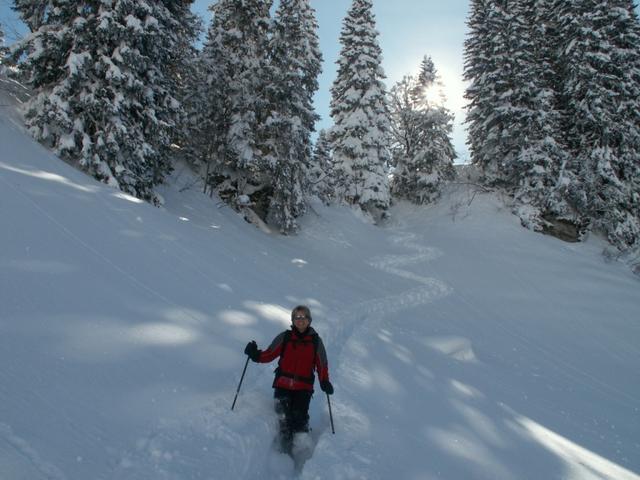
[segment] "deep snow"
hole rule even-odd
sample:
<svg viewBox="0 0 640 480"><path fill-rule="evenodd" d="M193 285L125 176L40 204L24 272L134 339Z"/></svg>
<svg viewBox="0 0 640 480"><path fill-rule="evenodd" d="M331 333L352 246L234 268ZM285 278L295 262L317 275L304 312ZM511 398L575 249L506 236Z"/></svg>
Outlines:
<svg viewBox="0 0 640 480"><path fill-rule="evenodd" d="M332 398L336 435L330 433L326 397L317 392L311 410L315 451L299 477L307 479L640 479L640 283L623 264L605 262L601 254L604 244L595 237L582 244L568 244L524 230L493 194L472 194L466 186L453 187L435 208L396 205L386 227L372 226L351 210L314 205L297 237L270 236L243 221L234 212L202 194L187 168L179 168L161 192L167 203L160 210L97 183L53 156L29 138L12 108L0 109L0 480L158 480L292 478L292 461L270 449L275 428L271 397L272 365L250 364L234 413L230 408L244 362L243 347L252 338L263 348L287 325L288 311L299 302L308 304L327 348L335 394Z"/></svg>

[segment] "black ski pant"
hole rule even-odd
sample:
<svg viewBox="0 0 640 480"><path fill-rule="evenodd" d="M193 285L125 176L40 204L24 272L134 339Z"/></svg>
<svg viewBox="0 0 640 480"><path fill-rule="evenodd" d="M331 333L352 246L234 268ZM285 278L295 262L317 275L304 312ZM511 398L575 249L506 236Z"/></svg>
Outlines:
<svg viewBox="0 0 640 480"><path fill-rule="evenodd" d="M313 392L306 390L291 390L275 388L274 395L276 412L282 419L280 426L282 430L288 433L303 432L308 431L308 423L309 419L308 410Z"/></svg>

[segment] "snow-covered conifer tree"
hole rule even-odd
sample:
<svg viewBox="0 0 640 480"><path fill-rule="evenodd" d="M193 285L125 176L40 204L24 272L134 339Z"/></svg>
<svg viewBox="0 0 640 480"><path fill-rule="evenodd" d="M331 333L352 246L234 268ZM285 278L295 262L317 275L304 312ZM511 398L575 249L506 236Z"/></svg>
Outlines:
<svg viewBox="0 0 640 480"><path fill-rule="evenodd" d="M202 134L211 136L207 150L209 169L208 182L214 184L222 198L237 206L244 205L252 201L265 217L268 206L268 195L264 193L265 186L270 185L270 169L264 160L263 149L264 128L268 113L265 88L268 81L268 37L270 26L269 8L272 2L264 0L221 0L211 7L213 16L203 54L204 84L206 88L206 110L202 114L207 120Z"/></svg>
<svg viewBox="0 0 640 480"><path fill-rule="evenodd" d="M213 194L215 182L210 176L213 172L215 157L213 153L216 145L221 143L221 135L215 130L217 126L216 119L223 116L221 110L211 110L212 99L208 65L201 51L191 63L191 75L185 78L185 88L183 101L185 113L182 129L183 133L182 152L184 158L192 167L201 172L204 183L203 193Z"/></svg>
<svg viewBox="0 0 640 480"><path fill-rule="evenodd" d="M198 51L195 47L194 40L202 30L202 20L191 12L191 4L194 0L187 1L181 0L173 0L163 2L175 20L173 31L175 35L175 43L174 48L167 52L168 79L172 84L171 90L172 94L179 102L181 107L173 129L172 143L178 146L183 155L188 157L190 152L188 147L192 133L188 105L194 91L194 84L198 78L199 58Z"/></svg>
<svg viewBox="0 0 640 480"><path fill-rule="evenodd" d="M439 196L443 182L452 178L454 174L453 161L456 157L450 136L452 129L453 116L444 106L444 97L436 69L430 57L425 56L422 62L419 74L415 76L406 76L391 89L389 96L391 115L392 152L395 169L391 189L393 194L416 203L427 203L435 201Z"/></svg>
<svg viewBox="0 0 640 480"><path fill-rule="evenodd" d="M269 67L270 72L267 93L269 116L266 123L264 142L267 163L273 171L268 219L284 233L297 231L296 219L305 212L304 190L308 189L305 179L305 168L311 163L311 136L317 116L313 108L313 95L317 89L322 59L317 34L317 20L308 0L281 0L276 13L270 46L271 60Z"/></svg>
<svg viewBox="0 0 640 480"><path fill-rule="evenodd" d="M554 19L550 0L519 0L515 2L500 0L478 0L473 3L469 21L470 35L466 42L465 79L472 81L465 95L470 101L468 120L472 161L481 167L488 181L503 188L514 197L516 210L525 225L537 229L545 228L545 215L574 220L575 214L563 198L572 177L566 167L568 157L562 139L555 87L553 43L549 41Z"/></svg>
<svg viewBox="0 0 640 480"><path fill-rule="evenodd" d="M491 0L470 0L470 12L467 24L469 32L464 45L464 79L470 83L464 95L469 102L467 108L468 142L472 161L486 173L494 157L493 146L496 142L495 133L489 136L489 131L494 123L495 110L492 101L494 82L490 79L490 75L494 75L495 61L492 52L495 41L495 32L492 31L489 19L491 12Z"/></svg>
<svg viewBox="0 0 640 480"><path fill-rule="evenodd" d="M16 50L16 56L23 52L26 56L21 65L36 93L27 106L26 122L35 137L97 178L141 198L154 200L153 187L161 182L170 169L169 150L172 132L180 107L173 95L175 84L171 62L177 56L176 49L184 45L185 21L184 2L139 2L131 0L116 0L108 2L16 2L15 8L34 31Z"/></svg>
<svg viewBox="0 0 640 480"><path fill-rule="evenodd" d="M510 31L512 35L507 41L514 46L509 66L504 66L511 78L511 89L502 96L508 99L508 103L501 106L509 117L509 136L502 141L509 145L502 151L510 152L503 160L499 175L503 184L513 195L516 203L515 208L525 226L538 230L546 230L549 226L545 218L560 219L574 223L580 223L574 211L565 200L567 191L572 181L571 173L566 167L569 158L565 147L560 123L562 114L558 110L555 69L555 44L550 49L549 40L554 37L555 13L550 0L522 0L511 6Z"/></svg>
<svg viewBox="0 0 640 480"><path fill-rule="evenodd" d="M472 10L472 18L484 24L476 29L484 35L479 41L482 45L477 47L480 52L480 58L468 58L466 79L472 82L467 94L470 101L469 113L467 120L470 124L469 133L471 137L472 161L481 167L489 181L511 189L518 181L511 176L510 168L522 142L517 129L518 125L514 117L518 110L516 90L517 75L521 66L516 67L515 62L522 59L521 47L527 35L517 2L502 0L477 1L477 7L483 10L479 13ZM471 72L475 73L478 77L472 77ZM474 29L470 28L473 35Z"/></svg>
<svg viewBox="0 0 640 480"><path fill-rule="evenodd" d="M307 170L307 178L309 183L310 193L315 195L328 205L335 199L335 175L330 143L325 130L320 130L313 152L312 160Z"/></svg>
<svg viewBox="0 0 640 480"><path fill-rule="evenodd" d="M4 45L4 33L3 28L1 22L0 25L0 67L2 64L6 54L6 48Z"/></svg>
<svg viewBox="0 0 640 480"><path fill-rule="evenodd" d="M559 61L562 82L561 99L565 115L564 127L567 134L567 141L574 160L571 168L578 179L572 191L572 199L579 210L592 221L592 228L603 231L614 245L623 249L640 241L640 29L632 0L588 1L559 2L559 24L564 39Z"/></svg>
<svg viewBox="0 0 640 480"><path fill-rule="evenodd" d="M470 33L465 43L465 79L471 83L465 95L469 100L467 121L469 125L469 142L471 149L472 161L481 167L489 181L510 187L518 184L512 173L513 164L523 140L519 130L521 126L519 120L515 118L520 112L518 92L520 77L531 74L525 64L525 45L530 38L520 6L523 0L508 2L504 0L473 0L471 7L471 12L468 23Z"/></svg>
<svg viewBox="0 0 640 480"><path fill-rule="evenodd" d="M549 217L569 221L580 227L589 222L591 227L604 232L612 243L621 248L639 244L640 235L640 107L640 26L631 0L598 1L520 0L513 2L498 0L474 0L469 21L470 35L466 43L465 77L472 82L467 92L470 103L468 120L473 161L482 167L488 179L511 193L523 222L534 228L546 229Z"/></svg>
<svg viewBox="0 0 640 480"><path fill-rule="evenodd" d="M189 151L187 156L195 166L201 167L205 186L205 193L208 189L211 195L220 182L230 177L231 160L227 158L226 147L231 115L228 77L232 74L230 62L225 62L225 50L223 37L231 21L226 18L231 15L232 9L229 2L221 1L209 7L213 15L203 50L195 62L194 77L188 80L191 84L185 107L188 113L188 128L190 132L190 139L187 147Z"/></svg>
<svg viewBox="0 0 640 480"><path fill-rule="evenodd" d="M340 36L341 50L338 62L338 73L332 87L331 114L334 124L330 133L330 139L337 170L336 177L340 179L338 190L339 197L348 203L358 205L378 220L385 217L390 203L389 183L387 176L387 166L390 160L389 145L389 133L390 125L385 88L383 83L384 73L381 66L381 51L378 42L371 0L354 0L344 20Z"/></svg>

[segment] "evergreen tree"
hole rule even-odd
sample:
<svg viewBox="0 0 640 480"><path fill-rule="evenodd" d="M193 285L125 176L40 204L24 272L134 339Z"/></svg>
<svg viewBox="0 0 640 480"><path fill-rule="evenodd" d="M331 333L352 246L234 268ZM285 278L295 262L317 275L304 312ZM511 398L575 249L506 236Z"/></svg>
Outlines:
<svg viewBox="0 0 640 480"><path fill-rule="evenodd" d="M269 16L270 1L222 0L212 7L214 15L202 57L202 91L207 92L203 102L195 94L196 104L205 105L204 109L194 109L200 124L196 138L204 140L208 169L208 182L215 185L220 195L239 207L250 205L260 217L267 219L284 233L293 233L298 229L296 219L304 213L305 166L309 164L311 155L311 136L317 116L313 111L312 100L317 87L322 60L317 35L317 20L308 0L282 0L271 23Z"/></svg>
<svg viewBox="0 0 640 480"><path fill-rule="evenodd" d="M96 178L141 198L154 200L153 187L161 182L170 169L169 146L180 106L173 95L176 83L171 61L179 56L175 49L184 46L190 20L186 17L185 2L139 2L131 0L115 0L111 2L16 2L15 8L34 31L17 49L17 54L27 55L21 65L36 93L27 106L26 122L35 137L49 146L64 158L77 163Z"/></svg>
<svg viewBox="0 0 640 480"><path fill-rule="evenodd" d="M172 130L173 134L171 142L178 147L183 156L187 156L192 152L188 150L192 133L190 119L189 103L194 89L194 84L198 76L199 60L198 51L195 47L194 40L202 31L202 20L191 12L191 4L194 0L185 1L181 0L164 0L164 4L171 13L176 22L173 29L176 39L174 48L167 52L168 79L172 84L171 91L182 107L178 111L179 115Z"/></svg>
<svg viewBox="0 0 640 480"><path fill-rule="evenodd" d="M211 7L213 18L209 29L207 41L202 53L203 61L202 67L206 97L205 107L201 113L206 122L201 127L200 136L209 136L210 141L206 149L208 172L207 182L216 187L222 198L239 207L252 201L265 217L269 202L268 193L264 192L266 186L270 185L270 165L266 164L263 152L264 127L269 113L267 108L266 87L268 80L268 35L270 27L269 9L272 1L256 0L221 0Z"/></svg>
<svg viewBox="0 0 640 480"><path fill-rule="evenodd" d="M471 33L466 42L465 78L472 82L465 95L471 101L468 118L472 159L483 171L488 181L506 190L515 200L515 209L526 226L542 230L546 225L544 218L550 216L575 220L574 212L564 200L572 177L566 167L568 158L561 132L554 74L555 53L549 45L554 23L552 4L547 0L480 0L473 3L469 24Z"/></svg>
<svg viewBox="0 0 640 480"><path fill-rule="evenodd" d="M603 231L614 245L623 249L640 241L640 27L631 1L625 0L608 1L582 0L558 4L560 28L564 37L559 62L562 80L561 99L565 114L564 123L568 144L574 159L571 168L578 180L573 186L571 199L582 213L592 220L592 228Z"/></svg>
<svg viewBox="0 0 640 480"><path fill-rule="evenodd" d="M567 220L573 223L577 222L575 211L566 203L566 193L572 181L571 173L566 169L568 157L560 125L561 115L557 108L557 95L555 89L555 51L547 46L549 39L554 37L555 13L549 0L521 0L510 9L514 15L511 21L515 47L511 56L512 89L509 99L510 131L513 142L514 155L506 158L500 173L504 184L513 194L516 204L516 210L525 226L538 230L548 229L546 218Z"/></svg>
<svg viewBox="0 0 640 480"><path fill-rule="evenodd" d="M490 77L495 75L496 63L493 53L496 36L489 21L491 14L491 0L470 0L470 12L467 24L469 32L464 44L464 78L469 84L464 95L468 101L466 122L468 126L468 143L472 161L487 173L495 154L492 149L497 142L495 130L489 137L489 130L493 128L495 112L493 101L494 83Z"/></svg>
<svg viewBox="0 0 640 480"><path fill-rule="evenodd" d="M6 48L4 45L4 33L3 28L1 22L0 25L0 67L2 66L4 62L3 63L6 53Z"/></svg>
<svg viewBox="0 0 640 480"><path fill-rule="evenodd" d="M482 97L483 110L471 111L468 120L479 125L470 129L478 148L479 157L476 162L483 168L488 181L512 189L517 182L513 174L512 168L523 141L516 127L519 123L520 108L516 81L522 67L519 63L525 54L521 51L524 19L519 16L518 2L506 0L493 0L487 2L488 14L485 19L488 33L487 43L484 47L487 58L491 59L489 65L485 66L481 80L483 84Z"/></svg>
<svg viewBox="0 0 640 480"><path fill-rule="evenodd" d="M193 60L191 64L192 75L185 77L183 100L185 113L183 125L182 155L191 166L200 172L204 181L204 188L203 192L212 195L214 191L215 181L213 177L216 146L221 144L222 133L215 130L217 124L213 121L224 116L221 110L211 110L212 93L209 76L209 66L201 51Z"/></svg>
<svg viewBox="0 0 640 480"><path fill-rule="evenodd" d="M330 133L331 144L337 171L336 176L342 182L338 187L340 198L350 204L358 205L377 220L385 217L390 203L389 185L386 170L390 160L389 145L389 133L390 125L385 88L383 83L384 73L381 67L381 50L378 43L371 0L354 0L344 20L340 38L341 50L338 62L338 73L332 87L331 113L334 123Z"/></svg>
<svg viewBox="0 0 640 480"><path fill-rule="evenodd" d="M331 148L326 130L320 130L314 149L311 163L308 168L306 174L310 187L310 193L315 195L327 205L331 204L335 199L335 185L336 181L334 164L332 159Z"/></svg>
<svg viewBox="0 0 640 480"><path fill-rule="evenodd" d="M268 220L286 234L297 231L296 219L304 213L305 209L303 190L307 189L305 183L305 168L311 163L311 136L317 116L313 108L313 96L318 87L317 79L321 69L322 56L319 47L315 14L308 0L282 0L276 12L270 47L271 58L270 67L270 82L267 86L267 95L270 110L265 133L266 160L273 173Z"/></svg>
<svg viewBox="0 0 640 480"><path fill-rule="evenodd" d="M568 220L578 227L590 221L591 227L604 232L612 243L622 249L639 244L640 234L640 27L631 0L576 0L572 1L550 0L474 0L469 21L470 35L466 42L465 78L472 82L466 94L471 103L468 118L472 156L490 181L505 188L515 198L518 211L524 223L533 228L547 228L549 218Z"/></svg>
<svg viewBox="0 0 640 480"><path fill-rule="evenodd" d="M186 109L188 113L187 126L191 136L187 147L187 157L194 166L202 168L205 188L211 195L222 181L226 181L230 175L231 160L227 158L226 147L231 115L230 110L229 87L224 78L233 74L229 62L224 63L225 53L223 38L226 26L231 22L227 19L232 13L230 2L220 1L209 7L213 16L208 31L207 40L202 51L194 63L194 77L189 79L189 92L186 99ZM228 188L234 195L236 188Z"/></svg>
<svg viewBox="0 0 640 480"><path fill-rule="evenodd" d="M450 136L452 129L453 116L444 106L444 95L438 78L436 69L430 57L424 56L418 76L406 76L392 88L390 93L391 125L393 164L395 168L391 189L393 194L419 204L433 202L439 197L443 182L454 177L453 161L456 157Z"/></svg>

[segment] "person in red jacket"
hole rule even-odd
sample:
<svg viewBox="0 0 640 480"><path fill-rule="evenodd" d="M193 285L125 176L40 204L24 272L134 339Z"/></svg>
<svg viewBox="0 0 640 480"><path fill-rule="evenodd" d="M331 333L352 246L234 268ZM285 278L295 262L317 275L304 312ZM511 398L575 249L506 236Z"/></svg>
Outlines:
<svg viewBox="0 0 640 480"><path fill-rule="evenodd" d="M308 306L300 305L293 309L291 315L292 326L290 330L280 333L266 350L259 350L255 341L248 342L244 352L255 362L268 363L279 357L278 366L273 384L276 411L281 417L280 429L285 441L290 439L295 432L308 432L308 411L315 379L313 370L317 372L321 390L330 395L335 391L329 379L328 365L325 347L317 332L310 326L312 319Z"/></svg>

